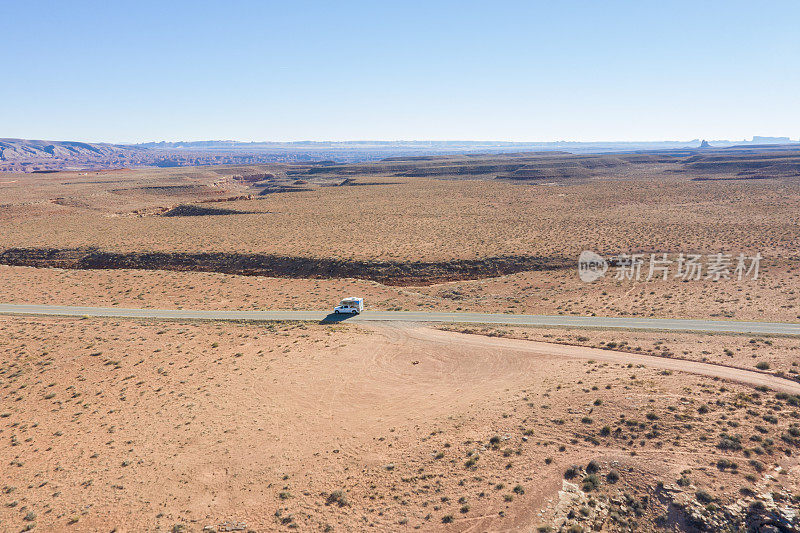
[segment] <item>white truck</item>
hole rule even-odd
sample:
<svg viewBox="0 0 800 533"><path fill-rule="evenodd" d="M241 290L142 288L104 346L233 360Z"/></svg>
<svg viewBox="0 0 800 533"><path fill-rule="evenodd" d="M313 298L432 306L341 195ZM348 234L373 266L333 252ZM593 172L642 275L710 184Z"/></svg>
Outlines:
<svg viewBox="0 0 800 533"><path fill-rule="evenodd" d="M334 314L340 314L345 313L354 314L358 314L363 311L364 306L363 303L363 298L349 297L342 300L339 305L334 308Z"/></svg>

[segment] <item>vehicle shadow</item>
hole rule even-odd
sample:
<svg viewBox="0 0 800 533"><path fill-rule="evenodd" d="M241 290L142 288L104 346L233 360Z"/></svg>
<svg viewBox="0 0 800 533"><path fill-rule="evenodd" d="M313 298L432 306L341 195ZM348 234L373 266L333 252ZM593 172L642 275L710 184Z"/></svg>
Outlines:
<svg viewBox="0 0 800 533"><path fill-rule="evenodd" d="M324 318L320 322L320 324L338 323L346 320L355 316L358 316L358 314L342 313L337 314L335 313L330 313Z"/></svg>

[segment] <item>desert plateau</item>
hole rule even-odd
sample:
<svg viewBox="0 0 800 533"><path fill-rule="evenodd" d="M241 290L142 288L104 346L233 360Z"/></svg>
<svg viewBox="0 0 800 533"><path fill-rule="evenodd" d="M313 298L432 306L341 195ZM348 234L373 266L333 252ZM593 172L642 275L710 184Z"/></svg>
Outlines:
<svg viewBox="0 0 800 533"><path fill-rule="evenodd" d="M0 50L4 51L0 89L0 533L800 533L800 31L800 3L789 1L546 2L542 0L383 2L258 1L0 2Z"/></svg>

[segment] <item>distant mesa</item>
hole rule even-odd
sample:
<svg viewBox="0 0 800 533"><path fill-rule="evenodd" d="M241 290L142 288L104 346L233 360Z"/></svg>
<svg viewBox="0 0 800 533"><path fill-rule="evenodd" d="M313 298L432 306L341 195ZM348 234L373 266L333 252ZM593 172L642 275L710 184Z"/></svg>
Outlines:
<svg viewBox="0 0 800 533"><path fill-rule="evenodd" d="M751 143L756 144L789 144L793 142L789 137L758 136L753 136Z"/></svg>
<svg viewBox="0 0 800 533"><path fill-rule="evenodd" d="M701 149L705 149L712 148L712 147L708 142L707 140L702 140L702 141L699 147Z"/></svg>

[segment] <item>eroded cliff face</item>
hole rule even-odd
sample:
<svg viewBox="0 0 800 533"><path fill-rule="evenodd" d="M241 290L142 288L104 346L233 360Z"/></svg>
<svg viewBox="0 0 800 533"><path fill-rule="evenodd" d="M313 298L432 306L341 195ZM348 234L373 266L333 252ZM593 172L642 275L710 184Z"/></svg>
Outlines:
<svg viewBox="0 0 800 533"><path fill-rule="evenodd" d="M493 277L525 271L554 270L573 267L575 262L562 258L523 256L503 256L471 260L458 260L438 262L392 262L325 259L257 254L245 254L214 252L207 253L149 252L116 253L93 249L68 249L12 248L0 253L0 264L46 268L83 269L128 269L194 271L290 278L355 278L371 280L389 285L422 285L442 282Z"/></svg>

